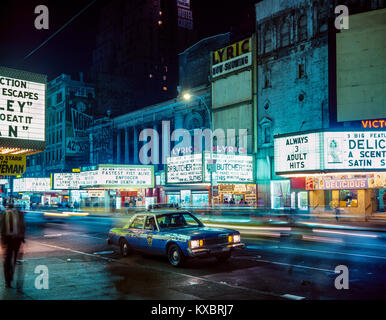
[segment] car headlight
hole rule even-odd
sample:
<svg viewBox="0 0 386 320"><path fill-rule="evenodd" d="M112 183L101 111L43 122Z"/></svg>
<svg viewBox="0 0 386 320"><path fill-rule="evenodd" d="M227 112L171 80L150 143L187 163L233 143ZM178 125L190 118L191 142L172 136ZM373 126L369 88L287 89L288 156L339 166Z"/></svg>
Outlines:
<svg viewBox="0 0 386 320"><path fill-rule="evenodd" d="M233 240L235 243L240 242L240 234L237 234L233 235Z"/></svg>
<svg viewBox="0 0 386 320"><path fill-rule="evenodd" d="M191 240L190 243L190 247L191 249L198 248L200 245L200 240Z"/></svg>

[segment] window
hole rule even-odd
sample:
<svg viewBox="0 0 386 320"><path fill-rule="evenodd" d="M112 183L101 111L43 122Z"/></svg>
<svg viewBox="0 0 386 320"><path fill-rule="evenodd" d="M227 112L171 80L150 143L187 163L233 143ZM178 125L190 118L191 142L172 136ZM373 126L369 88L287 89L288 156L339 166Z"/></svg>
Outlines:
<svg viewBox="0 0 386 320"><path fill-rule="evenodd" d="M358 191L356 190L339 190L339 207L358 207Z"/></svg>
<svg viewBox="0 0 386 320"><path fill-rule="evenodd" d="M307 19L305 15L303 15L299 18L298 25L298 37L299 41L303 41L307 39Z"/></svg>
<svg viewBox="0 0 386 320"><path fill-rule="evenodd" d="M272 29L268 28L265 30L264 37L264 53L268 53L268 52L272 51L272 37L271 30Z"/></svg>
<svg viewBox="0 0 386 320"><path fill-rule="evenodd" d="M157 230L157 227L155 222L155 218L152 216L147 216L145 225L145 229L151 230ZM153 228L154 225L154 229Z"/></svg>
<svg viewBox="0 0 386 320"><path fill-rule="evenodd" d="M56 103L60 103L62 100L62 92L58 92L56 95Z"/></svg>
<svg viewBox="0 0 386 320"><path fill-rule="evenodd" d="M281 41L280 42L282 47L288 46L290 41L290 35L289 24L287 20L286 21L285 20L281 26L280 33L280 37Z"/></svg>
<svg viewBox="0 0 386 320"><path fill-rule="evenodd" d="M299 79L302 78L306 77L305 66L305 64L304 63L300 63L298 66L298 77Z"/></svg>
<svg viewBox="0 0 386 320"><path fill-rule="evenodd" d="M264 143L271 143L271 127L268 125L264 126L263 128L264 134L263 132L264 139Z"/></svg>
<svg viewBox="0 0 386 320"><path fill-rule="evenodd" d="M145 216L139 216L137 217L136 217L132 223L131 222L130 228L141 229L143 229L145 220Z"/></svg>
<svg viewBox="0 0 386 320"><path fill-rule="evenodd" d="M173 228L197 227L202 226L202 225L198 220L188 213L177 213L175 214L168 214L160 216L157 217L157 221L160 228L160 229Z"/></svg>

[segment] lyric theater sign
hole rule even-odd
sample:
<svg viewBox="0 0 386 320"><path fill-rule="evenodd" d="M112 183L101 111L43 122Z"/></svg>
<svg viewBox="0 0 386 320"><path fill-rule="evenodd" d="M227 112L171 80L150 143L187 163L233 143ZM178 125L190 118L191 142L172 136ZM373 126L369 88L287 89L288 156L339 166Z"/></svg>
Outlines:
<svg viewBox="0 0 386 320"><path fill-rule="evenodd" d="M252 65L252 52L251 37L242 41L240 41L229 46L218 50L212 53L212 76L213 78L221 76L231 72L236 71L241 69Z"/></svg>
<svg viewBox="0 0 386 320"><path fill-rule="evenodd" d="M210 160L210 153L205 153L205 159L204 164L202 153L194 154L167 158L166 183L168 184L187 183L201 183L199 182L211 183L210 174L208 170L208 164L211 162L215 162L216 169L212 176L212 181L217 181L220 183L254 183L253 174L253 156L247 155L222 154L216 153L212 153L212 160Z"/></svg>
<svg viewBox="0 0 386 320"><path fill-rule="evenodd" d="M357 132L318 132L275 137L275 173L280 174L298 172L310 172L350 170L386 170L386 132L371 131Z"/></svg>
<svg viewBox="0 0 386 320"><path fill-rule="evenodd" d="M0 67L0 148L12 148L29 149L24 153L31 153L34 151L42 151L45 147L45 111L46 89L46 76L2 67ZM18 154L20 155L21 153L19 149Z"/></svg>

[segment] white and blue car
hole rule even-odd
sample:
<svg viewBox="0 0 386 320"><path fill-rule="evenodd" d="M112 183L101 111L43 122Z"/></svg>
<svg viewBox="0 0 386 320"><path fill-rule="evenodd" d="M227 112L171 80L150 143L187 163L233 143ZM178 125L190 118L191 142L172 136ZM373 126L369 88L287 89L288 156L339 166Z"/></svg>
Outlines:
<svg viewBox="0 0 386 320"><path fill-rule="evenodd" d="M107 241L109 245L119 246L121 255L125 256L129 255L132 251L138 251L149 254L160 255L166 255L173 266L177 267L181 266L186 262L187 258L202 257L215 257L220 261L225 261L230 257L233 250L244 248L244 244L240 242L240 233L236 230L220 228L206 227L194 216L190 212L179 210L162 210L155 212L146 212L134 215L129 223L120 228L114 228L110 230Z"/></svg>

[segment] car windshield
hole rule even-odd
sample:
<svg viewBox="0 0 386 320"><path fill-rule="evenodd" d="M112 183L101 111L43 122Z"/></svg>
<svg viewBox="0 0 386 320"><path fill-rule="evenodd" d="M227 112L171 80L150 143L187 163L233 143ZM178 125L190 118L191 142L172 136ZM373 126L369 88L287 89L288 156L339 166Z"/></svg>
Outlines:
<svg viewBox="0 0 386 320"><path fill-rule="evenodd" d="M171 213L173 214L168 214L162 215L157 217L158 226L159 226L162 231L162 229L175 228L180 228L197 227L201 227L202 225L200 221L189 213Z"/></svg>

